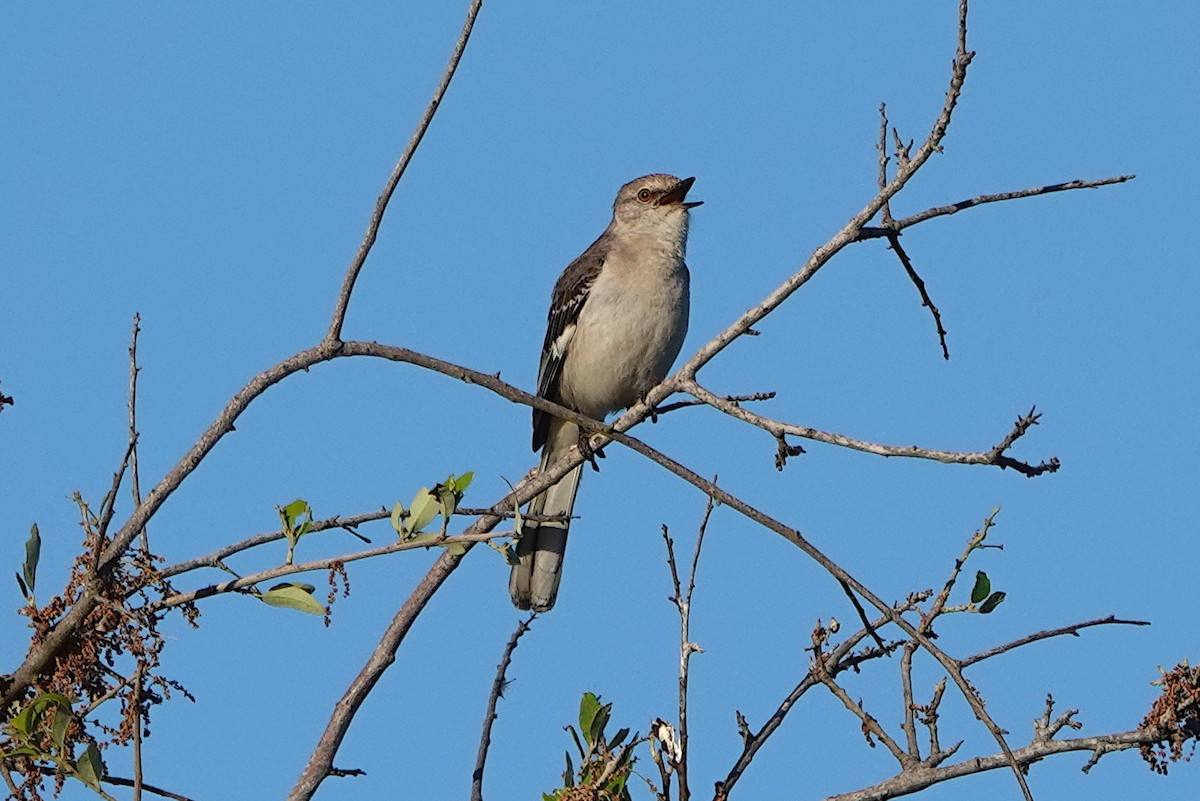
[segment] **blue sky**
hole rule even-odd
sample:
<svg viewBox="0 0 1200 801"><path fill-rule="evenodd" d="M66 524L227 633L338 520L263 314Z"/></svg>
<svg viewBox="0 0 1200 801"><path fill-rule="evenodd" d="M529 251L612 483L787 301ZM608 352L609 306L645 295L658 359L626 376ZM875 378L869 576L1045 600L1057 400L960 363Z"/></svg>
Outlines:
<svg viewBox="0 0 1200 801"><path fill-rule="evenodd" d="M1086 734L1134 728L1154 697L1157 668L1198 656L1194 615L1198 284L1191 221L1197 217L1197 10L1190 4L1016 3L973 8L969 45L978 52L946 147L892 205L897 216L982 193L1136 172L1128 185L989 206L911 228L903 240L943 314L953 359L942 361L931 321L893 255L879 242L855 245L700 375L715 392L779 392L761 411L792 422L888 443L986 450L1035 402L1045 416L1014 453L1033 462L1057 454L1064 470L1035 480L997 470L883 459L815 444L776 473L770 437L703 409L673 414L637 433L798 529L886 599L940 584L971 531L999 505L998 550L978 562L1009 599L994 615L946 620L939 644L960 657L1030 632L1114 613L1155 624L1040 643L969 674L1019 746L1047 693L1080 712ZM467 4L121 4L81 8L10 2L0 12L0 389L17 400L0 418L0 533L11 570L32 521L43 531L42 595L60 586L80 536L71 492L99 501L125 446L128 330L140 312L142 486L156 482L249 377L319 339L376 197L442 71ZM561 3L486 4L454 85L397 194L353 301L344 336L413 347L533 388L550 287L561 268L603 229L616 188L646 171L698 176L689 255L694 290L688 355L784 279L874 193L879 102L905 137L923 138L941 106L953 47L955 3L758 4L750 9L675 3ZM386 506L455 471L477 473L466 503L489 504L531 466L527 411L480 390L405 366L342 360L290 378L260 399L152 523L153 546L172 563L277 525L275 506L303 496L322 518ZM520 644L497 725L486 787L490 799L527 798L555 786L580 694L592 689L615 703L614 720L638 730L673 711L677 631L658 527L689 543L705 499L635 455L612 447L601 473L585 476L559 603ZM358 564L328 630L317 619L228 595L206 603L198 633L174 622L164 670L198 697L158 709L146 751L146 779L197 799L282 797L293 784L335 701L433 555L421 553ZM515 621L501 560L479 548L441 591L355 723L336 763L369 775L326 782L320 798L458 798L467 793L488 684ZM734 709L759 726L805 670L813 620L854 617L838 586L786 542L720 509L713 517L696 593L692 635L707 651L693 660L693 788L710 788L739 751ZM853 790L891 775L893 766L828 694L812 693L762 752L737 791L742 798L806 798ZM1081 753L1035 766L1029 780L1040 799L1192 798L1195 767L1180 765L1164 780L1127 752L1081 776ZM846 681L884 726L899 723L898 665L886 662ZM949 696L942 737L967 740L962 753L992 753L989 735ZM1017 792L1010 776L999 772L932 789L926 798ZM23 618L0 615L0 656L11 666L24 649ZM306 559L352 551L359 543L335 532L300 545ZM279 563L282 549L240 558L245 573ZM916 693L926 697L938 673L926 665ZM380 544L392 536L385 523L362 531ZM112 772L128 775L126 756L110 755Z"/></svg>

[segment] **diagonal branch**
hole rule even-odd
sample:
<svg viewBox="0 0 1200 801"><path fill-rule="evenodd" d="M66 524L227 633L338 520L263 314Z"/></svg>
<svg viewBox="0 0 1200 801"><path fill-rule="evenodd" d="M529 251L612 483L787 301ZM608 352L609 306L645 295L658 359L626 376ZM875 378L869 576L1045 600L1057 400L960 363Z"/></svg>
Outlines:
<svg viewBox="0 0 1200 801"><path fill-rule="evenodd" d="M889 246L898 256L910 280L917 289L921 297L923 306L929 309L934 320L939 341L944 359L949 360L950 356L946 340L947 332L944 328L939 310L930 297L925 282L916 271L907 253L901 245L898 232L892 232L888 237Z"/></svg>
<svg viewBox="0 0 1200 801"><path fill-rule="evenodd" d="M464 24L449 61L430 102L409 141L407 146L386 182L383 190L377 200L374 212L359 248L347 270L335 306L325 341L335 341L340 339L346 313L355 282L377 238L379 229L391 198L429 127L449 87L466 47L482 4L482 0L472 0Z"/></svg>

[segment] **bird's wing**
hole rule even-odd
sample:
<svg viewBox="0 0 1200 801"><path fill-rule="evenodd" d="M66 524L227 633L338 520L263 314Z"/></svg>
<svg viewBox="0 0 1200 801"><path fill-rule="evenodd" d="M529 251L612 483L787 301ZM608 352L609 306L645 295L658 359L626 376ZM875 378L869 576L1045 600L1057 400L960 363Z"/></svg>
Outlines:
<svg viewBox="0 0 1200 801"><path fill-rule="evenodd" d="M581 310L585 304L591 288L604 263L609 250L607 236L603 235L563 271L553 289L545 339L540 359L537 390L538 396L557 403L562 402L558 385L562 370ZM538 450L545 443L551 417L547 413L533 409L533 450Z"/></svg>

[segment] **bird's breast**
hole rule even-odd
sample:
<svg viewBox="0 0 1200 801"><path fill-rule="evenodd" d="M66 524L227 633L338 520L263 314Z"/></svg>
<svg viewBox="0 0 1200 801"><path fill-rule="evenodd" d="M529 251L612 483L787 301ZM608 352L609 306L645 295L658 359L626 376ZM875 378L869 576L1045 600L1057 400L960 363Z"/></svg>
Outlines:
<svg viewBox="0 0 1200 801"><path fill-rule="evenodd" d="M665 378L679 352L687 330L689 307L689 276L681 254L670 248L633 247L625 250L614 248L594 283L580 315L563 366L564 401L586 415L597 418L635 403L644 393Z"/></svg>

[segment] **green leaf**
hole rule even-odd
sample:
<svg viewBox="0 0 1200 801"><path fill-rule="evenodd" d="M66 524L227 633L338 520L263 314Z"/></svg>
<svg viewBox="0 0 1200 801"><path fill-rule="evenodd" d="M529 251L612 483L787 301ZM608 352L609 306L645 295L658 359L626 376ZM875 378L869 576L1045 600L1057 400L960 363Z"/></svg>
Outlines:
<svg viewBox="0 0 1200 801"><path fill-rule="evenodd" d="M100 777L104 775L104 767L99 749L93 744L89 744L83 755L77 760L75 768L75 775L86 784L94 789L100 789Z"/></svg>
<svg viewBox="0 0 1200 801"><path fill-rule="evenodd" d="M34 747L26 745L17 748L10 751L5 751L0 753L5 759L20 756L28 756L37 759L48 759L49 757Z"/></svg>
<svg viewBox="0 0 1200 801"><path fill-rule="evenodd" d="M326 612L325 607L316 600L312 594L315 589L312 585L293 583L281 583L271 588L265 593L258 596L264 603L274 606L294 609L312 614L323 616Z"/></svg>
<svg viewBox="0 0 1200 801"><path fill-rule="evenodd" d="M54 719L51 730L53 742L60 748L63 746L70 723L72 718L69 705L66 707L59 705L56 710Z"/></svg>
<svg viewBox="0 0 1200 801"><path fill-rule="evenodd" d="M440 502L428 488L422 487L415 495L410 506L410 515L406 529L407 534L411 536L420 532L440 512Z"/></svg>
<svg viewBox="0 0 1200 801"><path fill-rule="evenodd" d="M574 726L568 724L565 728L570 734L582 758L586 758L586 752L581 742Z"/></svg>
<svg viewBox="0 0 1200 801"><path fill-rule="evenodd" d="M594 747L595 739L592 733L594 723L601 707L599 697L591 692L585 692L581 699L579 715L580 731L583 735L589 747Z"/></svg>
<svg viewBox="0 0 1200 801"><path fill-rule="evenodd" d="M991 594L984 603L980 606L979 611L982 614L987 614L991 612L1001 603L1005 600L1006 594L1000 590Z"/></svg>
<svg viewBox="0 0 1200 801"><path fill-rule="evenodd" d="M574 787L574 769L570 753L565 751L566 768L562 776L564 787Z"/></svg>
<svg viewBox="0 0 1200 801"><path fill-rule="evenodd" d="M393 507L390 520L393 528L399 536L403 536L404 532L404 518L405 510L403 504L397 501Z"/></svg>
<svg viewBox="0 0 1200 801"><path fill-rule="evenodd" d="M979 603L985 599L989 594L991 590L990 580L984 571L977 571L976 576L975 583L971 593L971 603Z"/></svg>
<svg viewBox="0 0 1200 801"><path fill-rule="evenodd" d="M446 543L447 552L451 555L456 556L463 556L466 552L466 547L464 543L457 542Z"/></svg>
<svg viewBox="0 0 1200 801"><path fill-rule="evenodd" d="M15 732L20 735L27 737L35 730L40 718L40 712L36 710L34 704L30 703L16 715L11 718L8 722L8 726Z"/></svg>
<svg viewBox="0 0 1200 801"><path fill-rule="evenodd" d="M463 495L472 482L474 476L473 472L467 472L458 477L455 483L456 491L460 497Z"/></svg>
<svg viewBox="0 0 1200 801"><path fill-rule="evenodd" d="M592 722L592 728L590 732L590 744L604 744L604 730L609 720L612 707L611 703L603 706L598 710Z"/></svg>
<svg viewBox="0 0 1200 801"><path fill-rule="evenodd" d="M608 745L610 749L616 749L623 742L630 732L630 728L621 728L609 742Z"/></svg>
<svg viewBox="0 0 1200 801"><path fill-rule="evenodd" d="M31 597L36 587L36 573L40 556L41 539L37 525L35 522L31 527L30 535L25 544L26 555L22 570L24 583L28 588L27 597Z"/></svg>
<svg viewBox="0 0 1200 801"><path fill-rule="evenodd" d="M290 530L296 530L298 521L307 514L311 517L311 510L308 503L302 499L298 499L279 509L279 510L284 527Z"/></svg>

